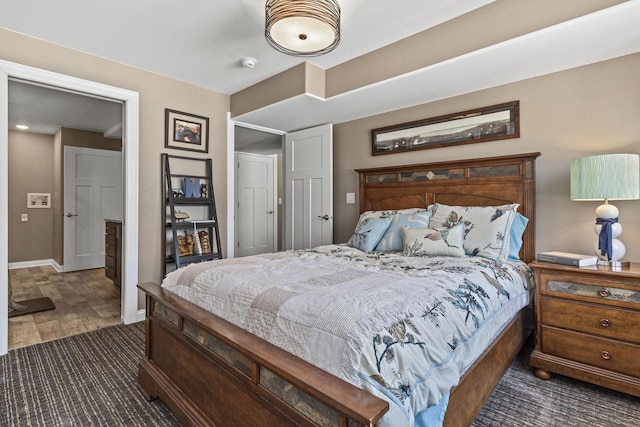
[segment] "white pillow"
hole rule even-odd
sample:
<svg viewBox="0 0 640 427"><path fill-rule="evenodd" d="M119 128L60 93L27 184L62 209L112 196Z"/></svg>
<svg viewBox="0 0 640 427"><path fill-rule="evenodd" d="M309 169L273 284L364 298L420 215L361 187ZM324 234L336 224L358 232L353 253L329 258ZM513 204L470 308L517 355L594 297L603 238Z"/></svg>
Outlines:
<svg viewBox="0 0 640 427"><path fill-rule="evenodd" d="M403 255L408 256L438 256L465 257L464 242L464 224L460 223L450 228L433 229L429 228L403 228L404 242Z"/></svg>
<svg viewBox="0 0 640 427"><path fill-rule="evenodd" d="M429 224L429 228L450 228L460 223L465 223L464 249L467 255L480 256L500 262L506 262L509 252L510 230L519 204L480 207L474 206L451 206L435 203L432 208L432 214Z"/></svg>

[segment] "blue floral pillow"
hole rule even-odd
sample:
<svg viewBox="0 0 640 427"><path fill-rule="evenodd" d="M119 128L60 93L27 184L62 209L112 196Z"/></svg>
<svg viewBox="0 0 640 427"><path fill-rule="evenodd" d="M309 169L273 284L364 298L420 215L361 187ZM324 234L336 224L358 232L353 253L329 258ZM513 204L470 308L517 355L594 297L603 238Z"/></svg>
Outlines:
<svg viewBox="0 0 640 427"><path fill-rule="evenodd" d="M357 227L354 233L348 241L347 245L361 250L365 252L372 252L382 237L389 226L392 218L367 218Z"/></svg>
<svg viewBox="0 0 640 427"><path fill-rule="evenodd" d="M391 218L391 223L380 241L376 246L375 251L389 252L392 251L402 251L404 242L403 235L403 228L427 228L429 224L430 212L424 211L423 211L410 214L395 213Z"/></svg>

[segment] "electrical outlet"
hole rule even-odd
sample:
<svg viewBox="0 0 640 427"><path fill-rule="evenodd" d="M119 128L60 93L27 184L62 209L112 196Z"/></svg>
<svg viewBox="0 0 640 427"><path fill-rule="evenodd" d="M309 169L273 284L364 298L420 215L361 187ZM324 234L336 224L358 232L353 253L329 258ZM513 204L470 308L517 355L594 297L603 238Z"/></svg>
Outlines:
<svg viewBox="0 0 640 427"><path fill-rule="evenodd" d="M21 214L21 221L23 222L27 222L28 220L28 214Z"/></svg>

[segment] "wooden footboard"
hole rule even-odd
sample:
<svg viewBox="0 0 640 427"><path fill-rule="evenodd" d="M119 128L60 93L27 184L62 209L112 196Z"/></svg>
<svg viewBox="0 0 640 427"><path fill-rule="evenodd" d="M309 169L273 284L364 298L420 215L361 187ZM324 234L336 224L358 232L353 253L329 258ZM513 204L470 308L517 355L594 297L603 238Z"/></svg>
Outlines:
<svg viewBox="0 0 640 427"><path fill-rule="evenodd" d="M145 356L139 364L139 386L148 399L160 398L174 414L181 424L188 426L229 426L233 425L272 426L337 426L342 427L373 426L388 410L388 403L290 354L152 283L144 283L138 287L147 294ZM469 425L473 420L521 347L531 329L527 327L525 311L522 311L467 373L452 393L445 421L448 426Z"/></svg>
<svg viewBox="0 0 640 427"><path fill-rule="evenodd" d="M138 287L147 294L145 356L139 364L139 386L148 399L160 398L184 426L338 426L342 427L373 426L388 411L388 403L294 356L151 283L144 283Z"/></svg>

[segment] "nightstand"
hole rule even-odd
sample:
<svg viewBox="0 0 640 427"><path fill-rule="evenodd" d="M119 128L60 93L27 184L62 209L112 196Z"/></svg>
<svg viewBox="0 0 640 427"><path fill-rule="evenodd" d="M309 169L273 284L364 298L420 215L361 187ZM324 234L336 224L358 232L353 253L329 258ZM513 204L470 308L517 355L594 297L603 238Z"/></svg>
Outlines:
<svg viewBox="0 0 640 427"><path fill-rule="evenodd" d="M631 263L630 267L613 270L597 266L575 267L533 261L531 265L535 273L536 289L536 345L530 360L537 377L545 380L551 377L551 372L571 377L640 397L640 263Z"/></svg>

